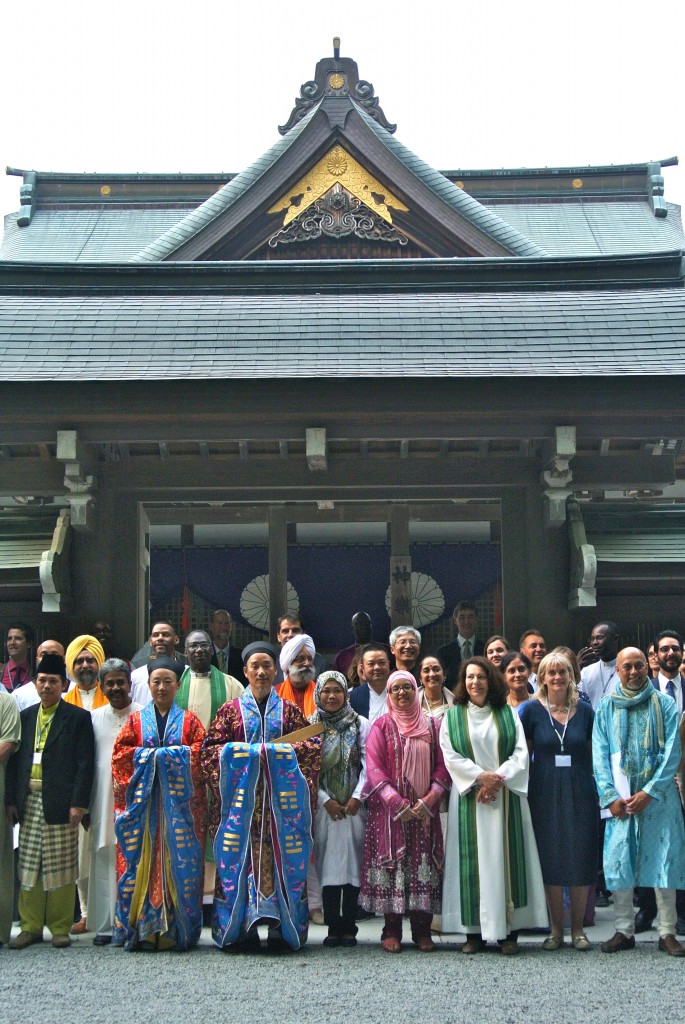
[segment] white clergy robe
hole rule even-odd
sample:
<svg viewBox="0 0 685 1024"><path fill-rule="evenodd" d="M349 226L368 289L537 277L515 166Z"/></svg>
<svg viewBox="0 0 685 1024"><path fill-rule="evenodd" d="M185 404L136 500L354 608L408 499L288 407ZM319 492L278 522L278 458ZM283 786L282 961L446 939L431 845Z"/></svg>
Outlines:
<svg viewBox="0 0 685 1024"><path fill-rule="evenodd" d="M452 777L445 848L446 857L443 885L442 930L448 933L480 933L485 941L502 941L511 931L527 928L548 926L548 917L540 865L527 798L529 767L529 755L523 730L518 715L514 714L517 738L513 753L503 764L499 764L497 728L489 705L481 709L469 702L467 706L470 739L475 761L464 757L454 749L450 740L446 715L442 720L440 741L446 767ZM505 777L504 786L520 798L526 867L527 905L513 910L512 921L507 921L505 885L504 840L505 822L503 788L491 804L476 803L476 821L480 891L480 927L464 926L461 918L460 895L459 819L458 810L459 797L469 791L483 771L494 772Z"/></svg>

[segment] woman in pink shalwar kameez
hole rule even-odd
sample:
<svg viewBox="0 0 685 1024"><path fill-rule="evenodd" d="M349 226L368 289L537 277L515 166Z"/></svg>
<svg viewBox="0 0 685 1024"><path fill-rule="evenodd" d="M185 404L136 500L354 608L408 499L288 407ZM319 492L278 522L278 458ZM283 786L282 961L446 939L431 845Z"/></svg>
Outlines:
<svg viewBox="0 0 685 1024"><path fill-rule="evenodd" d="M409 672L397 671L388 678L388 713L377 719L368 736L366 754L368 812L362 870L360 904L364 909L385 915L381 946L388 952L401 952L402 914L409 914L413 941L423 953L435 948L430 935L431 916L441 911L441 880L444 857L439 811L441 797L450 787L450 776L445 768L439 742L439 721L426 718L421 712L416 681Z"/></svg>

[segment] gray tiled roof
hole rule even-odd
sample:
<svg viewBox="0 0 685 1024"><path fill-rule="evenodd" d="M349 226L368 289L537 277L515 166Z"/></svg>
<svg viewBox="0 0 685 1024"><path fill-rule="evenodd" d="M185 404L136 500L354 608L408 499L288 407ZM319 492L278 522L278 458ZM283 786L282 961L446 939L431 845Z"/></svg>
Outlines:
<svg viewBox="0 0 685 1024"><path fill-rule="evenodd" d="M360 115L367 126L386 147L425 185L444 202L483 232L492 237L516 256L536 256L545 255L545 249L537 243L526 237L521 232L450 181L439 171L433 168L402 144L396 137L385 130L359 106L355 104Z"/></svg>
<svg viewBox="0 0 685 1024"><path fill-rule="evenodd" d="M5 216L5 233L0 252L0 259L5 260L32 262L91 262L126 261L189 213L187 207L177 207L150 209L143 206L123 209L104 204L99 208L80 209L68 208L37 210L28 226L18 227L16 213Z"/></svg>
<svg viewBox="0 0 685 1024"><path fill-rule="evenodd" d="M556 291L405 294L332 294L109 297L0 297L0 353L5 379L22 380L143 380L209 376L230 379L305 377L331 378L452 376L465 377L625 374L669 374L685 360L685 291L681 287L615 291Z"/></svg>
<svg viewBox="0 0 685 1024"><path fill-rule="evenodd" d="M285 136L281 139L249 167L238 174L211 196L197 208L140 251L131 261L136 262L151 262L163 260L181 245L200 231L227 209L255 183L261 178L281 155L286 152L301 133L317 111L317 105Z"/></svg>
<svg viewBox="0 0 685 1024"><path fill-rule="evenodd" d="M493 203L489 205L501 219L538 243L552 256L647 253L685 248L685 242L679 206L668 204L668 216L663 218L656 218L648 202L619 202L579 201L544 203Z"/></svg>

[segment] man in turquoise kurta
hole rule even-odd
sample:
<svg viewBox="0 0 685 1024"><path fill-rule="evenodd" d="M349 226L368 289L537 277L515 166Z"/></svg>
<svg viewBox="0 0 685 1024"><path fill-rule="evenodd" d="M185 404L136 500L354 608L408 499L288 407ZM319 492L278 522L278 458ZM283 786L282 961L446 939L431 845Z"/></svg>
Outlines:
<svg viewBox="0 0 685 1024"><path fill-rule="evenodd" d="M593 735L593 759L600 806L608 812L604 846L604 870L607 887L613 892L616 934L601 947L604 952L611 953L634 947L633 886L655 887L658 911L659 949L673 956L685 956L685 949L675 938L676 920L675 890L685 887L685 829L675 778L681 755L678 714L674 699L657 690L649 681L646 657L636 648L626 648L618 654L616 669L619 679L613 691L601 700L596 713Z"/></svg>

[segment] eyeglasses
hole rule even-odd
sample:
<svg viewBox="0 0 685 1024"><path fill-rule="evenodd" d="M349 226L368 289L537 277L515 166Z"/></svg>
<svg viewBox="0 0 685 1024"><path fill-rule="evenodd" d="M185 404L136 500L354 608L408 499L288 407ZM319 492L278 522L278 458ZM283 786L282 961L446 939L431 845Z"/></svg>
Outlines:
<svg viewBox="0 0 685 1024"><path fill-rule="evenodd" d="M391 687L390 692L393 694L397 694L411 692L414 690L411 684L406 685L402 685L396 686Z"/></svg>
<svg viewBox="0 0 685 1024"><path fill-rule="evenodd" d="M209 650L211 645L206 642L199 642L193 643L186 644L186 650Z"/></svg>

